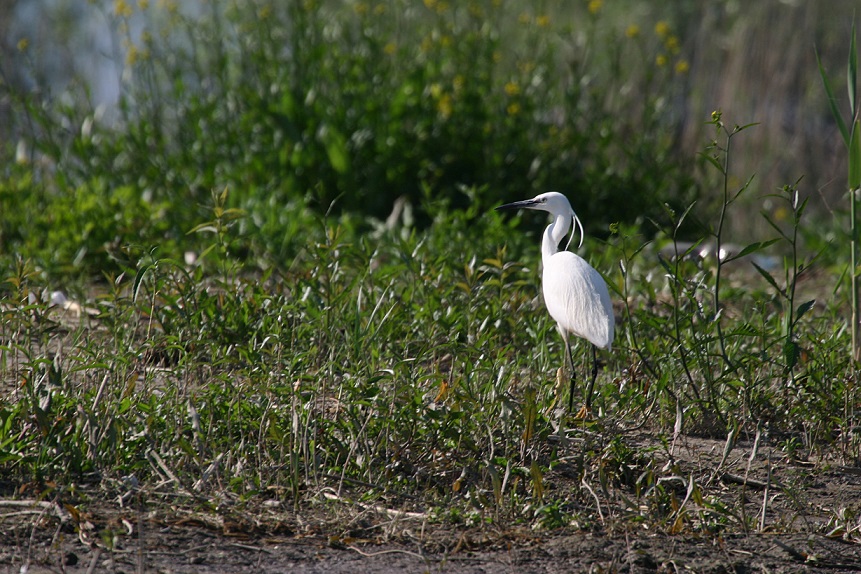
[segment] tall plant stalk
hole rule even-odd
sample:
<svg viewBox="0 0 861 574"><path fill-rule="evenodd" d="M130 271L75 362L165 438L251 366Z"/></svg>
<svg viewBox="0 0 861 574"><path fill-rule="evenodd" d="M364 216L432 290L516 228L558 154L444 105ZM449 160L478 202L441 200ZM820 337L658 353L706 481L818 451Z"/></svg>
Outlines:
<svg viewBox="0 0 861 574"><path fill-rule="evenodd" d="M847 68L847 85L851 122L851 132L844 121L840 112L829 80L818 53L816 53L819 70L828 99L831 110L848 150L848 179L850 218L850 260L851 316L852 320L851 335L853 366L861 359L861 341L859 319L859 280L857 268L858 246L858 230L856 213L858 194L861 189L861 120L858 113L857 96L857 63L856 32L853 24ZM856 373L853 367L853 380Z"/></svg>
<svg viewBox="0 0 861 574"><path fill-rule="evenodd" d="M816 54L819 70L828 98L832 114L836 121L848 150L848 180L850 219L850 267L851 311L851 373L849 381L849 387L844 394L844 417L847 428L853 428L855 417L854 406L856 402L855 398L858 387L858 364L861 359L861 328L859 310L858 241L857 209L858 195L861 190L861 119L859 119L857 99L857 52L855 27L853 22L847 68L847 87L852 128L850 132L841 116L829 81L818 53ZM846 438L844 438L844 454L849 446ZM842 433L845 437L850 433Z"/></svg>

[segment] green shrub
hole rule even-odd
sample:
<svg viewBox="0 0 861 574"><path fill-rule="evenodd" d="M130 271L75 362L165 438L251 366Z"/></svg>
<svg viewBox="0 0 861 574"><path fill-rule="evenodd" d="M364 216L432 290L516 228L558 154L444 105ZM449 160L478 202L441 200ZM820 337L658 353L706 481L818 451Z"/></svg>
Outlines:
<svg viewBox="0 0 861 574"><path fill-rule="evenodd" d="M115 125L107 123L107 114L87 108L85 91L60 104L16 95L25 122L17 128L40 161L33 165L53 196L83 192L95 185L102 189L90 197L125 197L132 205L67 230L70 240L95 253L90 235L98 228L99 240L158 245L166 254L198 247L184 235L203 218L213 190L231 188L230 204L246 211L247 251L264 259L290 260L301 248L310 213L337 212L384 220L400 197L413 204L419 226L430 222L422 202L427 193L459 209L475 201L486 210L503 199L528 196L553 188L567 193L584 220L596 222L590 232L603 236L610 221L631 222L658 215L665 201L679 208L691 199L693 164L678 153L668 100L685 69L677 39L663 22L653 34L618 25L624 16L604 10L600 3L534 11L512 1L476 2L463 6L432 0L420 5L396 0L374 3L236 1L213 2L193 18L171 3L149 3L145 11L126 3L114 3L109 10L126 50L126 78ZM104 259L86 257L81 261L92 270L100 268ZM145 25L142 33L132 36L132 20ZM465 187L480 190L468 195L459 191Z"/></svg>

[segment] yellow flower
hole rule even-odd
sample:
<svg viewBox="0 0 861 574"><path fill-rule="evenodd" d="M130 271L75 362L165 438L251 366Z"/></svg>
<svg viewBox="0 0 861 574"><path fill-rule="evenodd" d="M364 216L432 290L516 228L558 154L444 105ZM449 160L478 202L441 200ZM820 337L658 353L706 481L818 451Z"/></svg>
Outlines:
<svg viewBox="0 0 861 574"><path fill-rule="evenodd" d="M590 14L597 14L601 9L603 4L603 0L590 0L588 4L588 10Z"/></svg>
<svg viewBox="0 0 861 574"><path fill-rule="evenodd" d="M787 219L789 214L788 210L784 207L778 207L774 213L774 219L777 221L783 221Z"/></svg>
<svg viewBox="0 0 861 574"><path fill-rule="evenodd" d="M393 42L388 42L384 47L384 52L389 55L391 55L395 54L397 50L397 45Z"/></svg>
<svg viewBox="0 0 861 574"><path fill-rule="evenodd" d="M443 91L442 85L438 83L433 83L427 88L430 95L435 102L437 111L443 119L447 119L451 116L453 108L453 101L451 95Z"/></svg>
<svg viewBox="0 0 861 574"><path fill-rule="evenodd" d="M138 0L137 4L140 10L146 10L149 6L149 0Z"/></svg>
<svg viewBox="0 0 861 574"><path fill-rule="evenodd" d="M506 109L507 113L511 116L515 116L519 114L521 107L519 103L515 102L509 104Z"/></svg>
<svg viewBox="0 0 861 574"><path fill-rule="evenodd" d="M424 4L427 8L433 10L437 3L437 0L424 0Z"/></svg>
<svg viewBox="0 0 861 574"><path fill-rule="evenodd" d="M131 44L127 47L126 62L127 66L134 66L137 61L141 58L141 52L135 45Z"/></svg>
<svg viewBox="0 0 861 574"><path fill-rule="evenodd" d="M515 81L510 81L504 86L504 90L507 95L512 96L517 96L520 92L520 87Z"/></svg>
<svg viewBox="0 0 861 574"><path fill-rule="evenodd" d="M176 0L158 0L157 6L162 9L166 9L170 15L175 15L178 11L178 5Z"/></svg>
<svg viewBox="0 0 861 574"><path fill-rule="evenodd" d="M385 5L380 3L381 4L376 4L374 8L374 14L379 16L385 13L386 9Z"/></svg>
<svg viewBox="0 0 861 574"><path fill-rule="evenodd" d="M631 24L626 28L625 35L629 38L635 38L639 36L640 30L639 26L635 24Z"/></svg>
<svg viewBox="0 0 861 574"><path fill-rule="evenodd" d="M531 16L526 12L521 12L518 17L518 22L521 24L529 24L531 20Z"/></svg>
<svg viewBox="0 0 861 574"><path fill-rule="evenodd" d="M354 5L354 10L358 15L363 16L367 15L369 11L369 7L367 3L363 2L360 2Z"/></svg>
<svg viewBox="0 0 861 574"><path fill-rule="evenodd" d="M670 35L665 39L664 44L666 48L670 53L675 54L679 52L679 38L673 35Z"/></svg>
<svg viewBox="0 0 861 574"><path fill-rule="evenodd" d="M124 0L114 0L114 12L116 16L126 18L130 17L133 13L132 7Z"/></svg>
<svg viewBox="0 0 861 574"><path fill-rule="evenodd" d="M443 119L447 119L451 116L453 108L452 103L452 97L448 94L443 94L439 99L437 103L437 108L440 115Z"/></svg>
<svg viewBox="0 0 861 574"><path fill-rule="evenodd" d="M548 27L550 22L550 18L546 15L541 15L536 18L536 23L539 27L544 28Z"/></svg>
<svg viewBox="0 0 861 574"><path fill-rule="evenodd" d="M461 91L465 84L464 76L459 74L454 77L453 82L453 90L457 93Z"/></svg>
<svg viewBox="0 0 861 574"><path fill-rule="evenodd" d="M26 50L27 49L29 44L29 40L26 38L22 38L18 41L17 45L17 49L22 52Z"/></svg>
<svg viewBox="0 0 861 574"><path fill-rule="evenodd" d="M666 55L660 54L656 57L656 58L655 62L657 66L662 67L666 65L667 63L667 59Z"/></svg>
<svg viewBox="0 0 861 574"><path fill-rule="evenodd" d="M686 74L689 70L689 64L686 60L682 59L675 64L675 72L678 74Z"/></svg>
<svg viewBox="0 0 861 574"><path fill-rule="evenodd" d="M670 33L670 29L669 24L665 21L658 21L655 26L655 34L661 38L665 38Z"/></svg>

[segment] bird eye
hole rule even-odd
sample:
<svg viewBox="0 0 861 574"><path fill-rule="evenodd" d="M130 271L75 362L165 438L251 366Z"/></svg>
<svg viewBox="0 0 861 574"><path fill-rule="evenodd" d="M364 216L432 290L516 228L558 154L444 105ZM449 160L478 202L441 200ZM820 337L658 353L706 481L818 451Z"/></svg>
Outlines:
<svg viewBox="0 0 861 574"><path fill-rule="evenodd" d="M545 203L547 202L547 198L541 198L541 203Z"/></svg>

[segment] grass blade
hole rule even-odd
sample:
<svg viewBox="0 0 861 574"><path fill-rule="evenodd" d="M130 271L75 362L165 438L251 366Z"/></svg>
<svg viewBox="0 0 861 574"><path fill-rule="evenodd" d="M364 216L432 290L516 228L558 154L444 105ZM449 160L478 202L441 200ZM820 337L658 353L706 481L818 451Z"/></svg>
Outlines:
<svg viewBox="0 0 861 574"><path fill-rule="evenodd" d="M150 264L145 264L139 269L135 275L133 282L132 295L132 301L135 302L137 301L140 289L142 285L143 280L147 273L153 266Z"/></svg>
<svg viewBox="0 0 861 574"><path fill-rule="evenodd" d="M743 248L741 251L736 254L729 257L725 258L724 262L728 262L739 259L762 250L779 241L778 237L764 241L752 243Z"/></svg>
<svg viewBox="0 0 861 574"><path fill-rule="evenodd" d="M767 282L779 293L785 296L785 291L779 287L774 278L764 269L754 262L751 262L754 267Z"/></svg>
<svg viewBox="0 0 861 574"><path fill-rule="evenodd" d="M856 38L855 28L853 23L852 32L850 42L850 50L847 68L847 87L849 96L850 110L852 119L857 119L856 97L857 91L857 61Z"/></svg>

